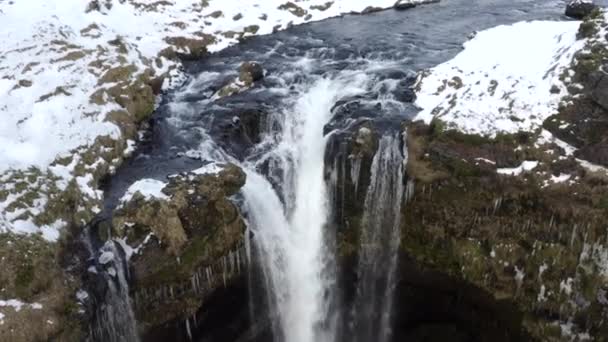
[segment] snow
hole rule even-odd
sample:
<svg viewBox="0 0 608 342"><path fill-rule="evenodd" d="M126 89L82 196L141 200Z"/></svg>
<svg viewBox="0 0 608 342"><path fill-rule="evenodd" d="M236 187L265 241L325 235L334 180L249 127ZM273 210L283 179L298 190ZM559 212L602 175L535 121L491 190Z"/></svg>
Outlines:
<svg viewBox="0 0 608 342"><path fill-rule="evenodd" d="M591 172L599 173L603 173L607 175L608 175L608 168L580 159L576 158L577 162L584 168Z"/></svg>
<svg viewBox="0 0 608 342"><path fill-rule="evenodd" d="M31 304L25 303L17 299L10 299L8 300L0 300L0 308L3 307L11 307L17 312L21 311L24 307L33 309L38 310L42 309L44 307L39 303L33 303Z"/></svg>
<svg viewBox="0 0 608 342"><path fill-rule="evenodd" d="M208 51L215 52L237 43L241 36L266 34L298 24L361 11L370 6L385 8L392 7L394 0L311 0L294 2L299 8L285 6L288 0L170 0L166 1L144 0L120 0L0 1L0 172L0 191L12 186L6 177L34 167L43 175L37 185L51 183L63 191L74 178L75 168L84 161L78 153L85 153L99 136L122 139L120 128L106 120L108 112L124 109L106 92L109 88L125 84L112 81L101 81L104 74L118 67L134 66L133 73L124 81L128 84L144 73L170 76L165 86L170 87L183 81L179 62L160 56L168 47L182 53L189 53L188 47L171 45L171 38L198 39L209 38ZM50 241L56 241L65 223L61 222L49 226L37 227L32 217L42 213L49 199L45 189L30 187L41 198L28 208L8 212L8 207L25 194L11 194L0 202L0 232L10 231L22 234L38 233ZM86 197L82 201L101 201L101 196L89 174L76 180ZM129 155L136 144L130 140L125 151L117 151L116 155ZM107 161L97 160L88 170L92 172ZM53 163L65 157L74 159L66 165ZM87 10L97 1L98 9ZM426 2L422 0L410 0L415 3ZM103 94L95 99L92 94Z"/></svg>
<svg viewBox="0 0 608 342"><path fill-rule="evenodd" d="M514 133L521 131L532 131L540 126L545 119L556 112L560 99L568 92L559 77L563 70L570 65L574 53L584 48L584 41L577 41L576 36L580 22L572 21L567 22L533 21L500 26L480 32L471 40L464 44L464 50L453 59L432 69L420 79L417 104L423 110L417 115L416 120L422 120L428 123L435 118L442 120L452 127L468 133L495 136L497 132Z"/></svg>
<svg viewBox="0 0 608 342"><path fill-rule="evenodd" d="M552 175L550 181L554 183L562 183L568 181L572 176L569 174L559 174L561 175L557 176Z"/></svg>
<svg viewBox="0 0 608 342"><path fill-rule="evenodd" d="M137 193L141 194L146 200L157 199L165 200L170 198L161 191L167 184L161 181L153 179L142 179L132 184L127 190L125 194L119 202L123 203L127 202Z"/></svg>
<svg viewBox="0 0 608 342"><path fill-rule="evenodd" d="M524 172L530 171L537 167L539 163L538 161L524 161L519 167L513 168L501 168L497 169L497 173L505 175L513 176L517 176L523 173Z"/></svg>

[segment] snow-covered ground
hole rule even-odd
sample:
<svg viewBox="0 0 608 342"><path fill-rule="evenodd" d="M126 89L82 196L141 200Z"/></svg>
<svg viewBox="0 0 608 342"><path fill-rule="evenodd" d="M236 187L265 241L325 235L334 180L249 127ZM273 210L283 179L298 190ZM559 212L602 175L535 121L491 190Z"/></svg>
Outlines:
<svg viewBox="0 0 608 342"><path fill-rule="evenodd" d="M60 221L42 226L35 223L35 217L44 212L55 191L64 191L70 182L75 179L82 193L97 201L101 200L93 177L87 175L112 162L99 158L87 164L85 175L73 173L85 161L81 157L100 135L119 141L123 133L119 127L107 119L109 112L132 109L119 104L122 94L115 95L116 87L125 89L143 76L170 76L167 87L179 80L179 60L167 58L176 53L196 53L193 49L217 51L236 43L240 37L270 33L294 25L353 12L361 12L370 7L388 8L393 6L395 0L311 0L292 2L285 0L173 0L167 1L145 0L104 0L18 1L0 0L0 153L0 232L41 233L49 240L56 240L64 223ZM426 2L422 0L403 0L415 3ZM24 179L28 185L24 188L19 185Z"/></svg>
<svg viewBox="0 0 608 342"><path fill-rule="evenodd" d="M422 78L416 104L423 109L416 118L428 122L435 118L442 120L450 127L469 133L493 136L498 132L513 133L520 131L532 131L538 128L547 117L556 113L561 98L567 93L565 85L558 79L561 74L570 64L574 53L584 47L584 41L577 40L576 36L580 23L576 21L561 22L543 21L534 21L496 27L479 33L471 40L465 43L463 51L453 59L430 70L429 74Z"/></svg>

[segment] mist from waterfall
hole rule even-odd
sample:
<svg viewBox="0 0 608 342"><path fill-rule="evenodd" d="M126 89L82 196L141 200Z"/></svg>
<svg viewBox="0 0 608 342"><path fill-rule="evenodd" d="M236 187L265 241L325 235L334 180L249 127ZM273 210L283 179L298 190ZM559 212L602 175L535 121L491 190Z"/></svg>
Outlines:
<svg viewBox="0 0 608 342"><path fill-rule="evenodd" d="M406 149L401 149L402 140L399 134L384 136L380 139L378 149L372 161L370 182L365 200L360 239L357 291L352 313L352 327L353 341L366 342L372 341L385 342L390 340L391 332L392 305L394 294L397 269L398 253L400 242L400 231L401 209L404 191L404 166L407 161Z"/></svg>

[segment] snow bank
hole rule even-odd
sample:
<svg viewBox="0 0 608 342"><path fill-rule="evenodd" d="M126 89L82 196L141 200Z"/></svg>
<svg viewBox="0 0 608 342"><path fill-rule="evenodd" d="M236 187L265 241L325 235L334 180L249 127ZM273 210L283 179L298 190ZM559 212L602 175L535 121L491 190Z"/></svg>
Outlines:
<svg viewBox="0 0 608 342"><path fill-rule="evenodd" d="M0 232L39 233L52 242L57 240L64 221L41 227L34 223L34 217L44 212L49 202L75 178L83 195L82 202L100 203L102 194L95 190L96 184L90 175L106 164L111 171L120 160L109 161L100 158L85 165L87 174L82 174L84 155L101 135L116 140L123 138L119 127L107 120L109 112L126 109L135 116L129 106L120 103L122 94L109 96L117 86L122 89L145 75L169 76L168 87L180 81L179 61L172 58L176 53L195 53L194 49L217 51L236 43L242 37L270 33L290 26L352 12L361 12L370 7L389 8L395 0L310 0L306 1L270 0L171 0L167 1L145 0L0 1L0 146ZM28 187L14 187L27 179ZM78 178L75 174L77 167L82 170ZM38 198L34 201L28 199L32 194ZM426 2L422 0L408 0L414 3ZM120 156L126 151L115 151ZM2 191L10 193L3 198Z"/></svg>
<svg viewBox="0 0 608 342"><path fill-rule="evenodd" d="M136 193L138 193L143 196L146 200L157 199L165 200L170 198L161 191L167 184L161 181L152 179L142 179L132 184L128 189L125 194L120 201L122 203L128 202Z"/></svg>
<svg viewBox="0 0 608 342"><path fill-rule="evenodd" d="M464 44L464 50L453 59L432 69L421 79L416 104L423 109L415 118L429 123L433 118L441 119L451 127L468 133L492 136L499 132L512 133L519 131L530 131L538 128L547 117L555 113L560 100L567 92L559 77L563 70L570 65L574 53L583 48L585 42L575 39L580 22L565 22L535 21L517 23L513 25L499 26L479 33L471 40Z"/></svg>
<svg viewBox="0 0 608 342"><path fill-rule="evenodd" d="M538 161L524 161L519 167L513 168L501 168L497 169L497 173L500 174L513 176L517 176L523 173L524 172L530 171L537 167L539 163Z"/></svg>

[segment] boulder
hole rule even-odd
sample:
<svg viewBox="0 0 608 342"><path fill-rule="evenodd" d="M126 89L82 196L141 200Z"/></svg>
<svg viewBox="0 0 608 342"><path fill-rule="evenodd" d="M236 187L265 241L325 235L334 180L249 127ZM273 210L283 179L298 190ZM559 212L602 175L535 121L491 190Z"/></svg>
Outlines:
<svg viewBox="0 0 608 342"><path fill-rule="evenodd" d="M595 4L594 4L592 0L571 0L567 5L565 13L566 16L576 19L582 19L590 14L599 7Z"/></svg>
<svg viewBox="0 0 608 342"><path fill-rule="evenodd" d="M250 86L251 84L260 80L264 77L264 69L259 63L255 62L244 62L239 69L239 80L247 85L245 86Z"/></svg>
<svg viewBox="0 0 608 342"><path fill-rule="evenodd" d="M399 0L393 5L394 9L399 10L403 10L410 9L416 7L416 3L413 3L409 0Z"/></svg>

